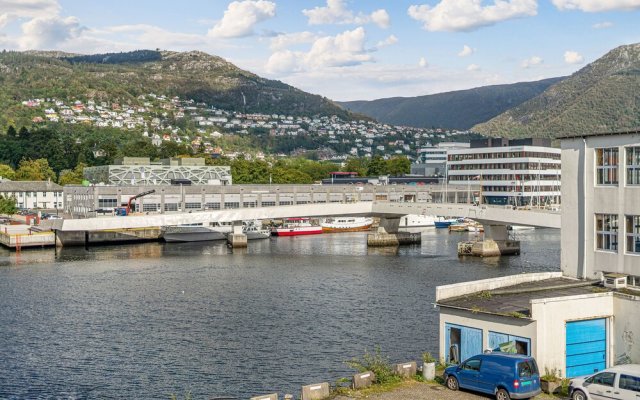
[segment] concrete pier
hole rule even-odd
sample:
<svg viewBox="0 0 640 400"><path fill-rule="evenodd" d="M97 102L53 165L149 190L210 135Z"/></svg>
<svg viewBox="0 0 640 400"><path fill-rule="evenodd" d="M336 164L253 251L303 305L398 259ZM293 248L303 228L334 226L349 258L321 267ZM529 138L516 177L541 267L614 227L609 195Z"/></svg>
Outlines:
<svg viewBox="0 0 640 400"><path fill-rule="evenodd" d="M421 233L398 232L394 233L388 233L384 228L380 227L377 232L367 234L367 245L371 247L392 247L402 245L414 244L421 243Z"/></svg>
<svg viewBox="0 0 640 400"><path fill-rule="evenodd" d="M19 250L23 248L53 246L55 243L55 234L51 231L37 232L39 231L32 231L28 225L5 225L0 228L0 244L11 249Z"/></svg>
<svg viewBox="0 0 640 400"><path fill-rule="evenodd" d="M486 224L484 226L485 231L483 240L473 241L467 241L458 243L458 256L467 255L483 257L488 257L506 255L520 255L520 241L510 239L506 225Z"/></svg>
<svg viewBox="0 0 640 400"><path fill-rule="evenodd" d="M90 231L56 231L56 245L61 246L80 246L104 244L123 243L132 243L150 241L160 241L161 231L160 227L150 227L146 228L130 228Z"/></svg>
<svg viewBox="0 0 640 400"><path fill-rule="evenodd" d="M234 233L230 233L228 236L228 241L232 248L244 248L248 247L247 240L247 235L242 233L238 234Z"/></svg>

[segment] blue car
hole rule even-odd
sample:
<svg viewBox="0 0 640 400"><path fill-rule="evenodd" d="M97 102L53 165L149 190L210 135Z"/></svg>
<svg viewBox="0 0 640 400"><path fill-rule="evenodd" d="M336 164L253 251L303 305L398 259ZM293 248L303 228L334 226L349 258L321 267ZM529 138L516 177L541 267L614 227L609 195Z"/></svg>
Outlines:
<svg viewBox="0 0 640 400"><path fill-rule="evenodd" d="M445 369L444 376L447 388L454 390L462 388L494 395L497 400L526 399L536 396L541 392L539 371L536 362L533 357L523 355L494 352L473 356L457 366L452 366Z"/></svg>

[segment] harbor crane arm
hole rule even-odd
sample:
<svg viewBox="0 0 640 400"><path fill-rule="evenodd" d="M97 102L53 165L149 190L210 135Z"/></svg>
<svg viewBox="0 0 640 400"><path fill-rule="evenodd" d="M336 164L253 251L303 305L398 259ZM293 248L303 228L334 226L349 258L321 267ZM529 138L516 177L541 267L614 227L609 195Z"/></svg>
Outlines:
<svg viewBox="0 0 640 400"><path fill-rule="evenodd" d="M132 202L137 199L145 196L151 194L155 193L155 190L150 190L138 194L129 198L127 205L126 211L127 215L130 213L131 209Z"/></svg>

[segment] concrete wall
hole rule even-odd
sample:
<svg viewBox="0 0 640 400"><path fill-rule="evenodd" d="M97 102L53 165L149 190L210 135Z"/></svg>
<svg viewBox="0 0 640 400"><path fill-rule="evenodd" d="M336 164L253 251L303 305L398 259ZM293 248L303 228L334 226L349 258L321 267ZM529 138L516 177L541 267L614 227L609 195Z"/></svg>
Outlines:
<svg viewBox="0 0 640 400"><path fill-rule="evenodd" d="M602 272L616 272L640 276L640 255L625 254L625 215L640 215L640 186L626 186L626 155L625 146L640 146L640 134L623 134L564 139L562 143L562 197L563 201L562 214L561 269L566 275L581 278L599 278ZM596 186L596 165L595 148L619 147L618 185L610 186ZM617 252L596 250L595 235L595 214L617 214L619 223L618 240L619 247Z"/></svg>
<svg viewBox="0 0 640 400"><path fill-rule="evenodd" d="M464 282L436 287L436 301L438 301L449 298L457 297L472 293L478 293L484 291L507 287L522 283L539 281L563 276L561 272L542 272L540 273L535 273L515 275L487 279L481 280Z"/></svg>
<svg viewBox="0 0 640 400"><path fill-rule="evenodd" d="M614 304L615 326L612 337L614 348L613 354L615 363L640 363L640 297L626 295L616 294L614 298Z"/></svg>
<svg viewBox="0 0 640 400"><path fill-rule="evenodd" d="M532 353L538 362L541 372L546 368L558 368L565 377L566 367L566 322L571 321L604 318L610 319L607 331L610 339L611 332L615 332L612 319L614 314L613 293L607 292L584 295L532 300L532 319L537 320L537 331L535 335L537 339L536 353ZM607 366L613 365L613 345L612 340L608 340L609 344Z"/></svg>
<svg viewBox="0 0 640 400"><path fill-rule="evenodd" d="M531 338L531 354L535 356L538 346L536 340L537 326L536 322L525 318L516 318L480 313L473 313L472 311L446 308L441 307L440 312L439 343L439 357L441 361L445 359L446 350L445 347L446 339L445 337L446 333L445 324L449 323L483 330L483 349L487 349L489 343L488 336L490 331L528 338Z"/></svg>

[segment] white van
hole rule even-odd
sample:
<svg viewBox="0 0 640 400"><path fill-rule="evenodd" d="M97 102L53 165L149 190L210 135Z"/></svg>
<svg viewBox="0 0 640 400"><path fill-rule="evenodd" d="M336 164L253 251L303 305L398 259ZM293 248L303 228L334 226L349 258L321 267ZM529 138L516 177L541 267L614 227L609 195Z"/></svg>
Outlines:
<svg viewBox="0 0 640 400"><path fill-rule="evenodd" d="M572 400L587 400L591 399L596 400L636 400L640 399L640 365L636 364L628 364L615 366L585 377L575 378L570 381L569 392Z"/></svg>

